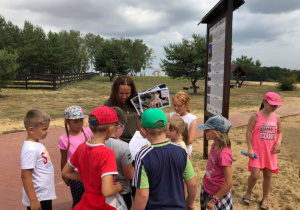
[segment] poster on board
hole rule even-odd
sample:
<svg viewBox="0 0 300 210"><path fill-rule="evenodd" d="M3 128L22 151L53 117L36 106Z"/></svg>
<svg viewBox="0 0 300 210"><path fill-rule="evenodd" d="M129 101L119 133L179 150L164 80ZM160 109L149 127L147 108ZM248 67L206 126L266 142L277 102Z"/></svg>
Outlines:
<svg viewBox="0 0 300 210"><path fill-rule="evenodd" d="M207 94L206 107L207 111L215 115L222 115L223 96L224 76L224 70L225 48L225 34L226 18L224 17L209 29L208 57L208 67L207 90Z"/></svg>

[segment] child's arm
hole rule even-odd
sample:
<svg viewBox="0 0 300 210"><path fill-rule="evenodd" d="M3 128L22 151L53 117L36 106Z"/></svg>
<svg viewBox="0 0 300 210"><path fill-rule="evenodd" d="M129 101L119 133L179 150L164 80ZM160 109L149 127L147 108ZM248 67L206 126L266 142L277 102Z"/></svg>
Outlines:
<svg viewBox="0 0 300 210"><path fill-rule="evenodd" d="M61 174L63 178L68 179L79 181L81 181L81 179L80 174L76 171L74 169L71 165L68 164L70 163L66 164L65 164L64 168L62 170Z"/></svg>
<svg viewBox="0 0 300 210"><path fill-rule="evenodd" d="M103 177L102 178L102 192L103 196L108 197L109 197L116 194L117 193L122 190L122 186L119 182L113 183L113 175L107 175Z"/></svg>
<svg viewBox="0 0 300 210"><path fill-rule="evenodd" d="M254 158L254 152L252 148L252 142L251 144L252 138L252 134L255 123L257 119L257 117L256 113L254 114L252 114L249 120L247 127L246 138L248 150L248 155L250 158Z"/></svg>
<svg viewBox="0 0 300 210"><path fill-rule="evenodd" d="M67 151L65 150L60 149L61 157L61 171L62 171L67 162ZM68 179L64 178L63 179L64 181L67 186L69 186Z"/></svg>
<svg viewBox="0 0 300 210"><path fill-rule="evenodd" d="M23 183L24 189L30 201L30 206L31 210L41 210L41 206L39 200L37 199L34 187L31 176L32 176L33 170L34 169L22 169L21 172L21 178Z"/></svg>
<svg viewBox="0 0 300 210"><path fill-rule="evenodd" d="M196 130L197 120L195 120L191 123L189 131L189 143L190 145L193 144L196 134Z"/></svg>
<svg viewBox="0 0 300 210"><path fill-rule="evenodd" d="M232 173L231 167L227 166L223 166L223 171L225 179L225 183L224 184L220 189L214 196L215 197L219 200L228 193L228 191L232 188L233 184ZM216 203L215 203L212 198L207 204L206 207L209 209L213 209Z"/></svg>
<svg viewBox="0 0 300 210"><path fill-rule="evenodd" d="M144 189L136 188L136 192L134 200L134 209L137 210L144 210L146 206L148 200L149 194L149 189L147 188Z"/></svg>
<svg viewBox="0 0 300 210"><path fill-rule="evenodd" d="M130 164L126 165L122 165L122 169L124 176L127 180L132 180L134 172L134 168L131 162Z"/></svg>
<svg viewBox="0 0 300 210"><path fill-rule="evenodd" d="M280 153L281 144L282 138L281 121L279 116L275 116L277 117L277 139L276 143L272 149L272 152L276 154L279 153Z"/></svg>
<svg viewBox="0 0 300 210"><path fill-rule="evenodd" d="M197 185L195 175L192 179L185 181L187 187L187 191L188 195L186 199L186 209L189 210L193 210L194 208L194 202L197 192Z"/></svg>
<svg viewBox="0 0 300 210"><path fill-rule="evenodd" d="M60 149L61 157L61 172L62 170L66 164L67 162L67 151L65 150Z"/></svg>

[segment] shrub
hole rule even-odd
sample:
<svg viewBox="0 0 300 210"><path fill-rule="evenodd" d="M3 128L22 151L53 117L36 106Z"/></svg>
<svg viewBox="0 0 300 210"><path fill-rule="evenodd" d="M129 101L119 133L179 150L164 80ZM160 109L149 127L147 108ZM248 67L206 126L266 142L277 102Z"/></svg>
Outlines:
<svg viewBox="0 0 300 210"><path fill-rule="evenodd" d="M297 77L294 75L286 77L281 77L278 81L278 86L277 84L278 89L280 89L282 91L289 91L294 90L296 89Z"/></svg>

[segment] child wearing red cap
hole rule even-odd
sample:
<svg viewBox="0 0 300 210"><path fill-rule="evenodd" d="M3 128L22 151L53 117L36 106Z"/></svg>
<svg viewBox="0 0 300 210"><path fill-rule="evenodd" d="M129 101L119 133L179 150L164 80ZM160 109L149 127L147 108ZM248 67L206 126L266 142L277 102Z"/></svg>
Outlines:
<svg viewBox="0 0 300 210"><path fill-rule="evenodd" d="M250 204L251 200L252 189L255 185L261 171L263 171L263 197L260 203L260 209L268 209L268 197L271 187L271 181L272 173L278 174L278 168L277 155L280 151L282 137L281 124L280 117L274 113L277 108L282 105L280 97L277 93L269 92L264 95L260 110L253 114L250 118L248 123L246 137L248 149L248 153L249 159L248 169L251 173L248 179L248 186L246 194L242 197L245 204ZM259 158L254 158L254 154L257 154Z"/></svg>
<svg viewBox="0 0 300 210"><path fill-rule="evenodd" d="M114 183L114 176L118 174L114 151L104 146L104 142L110 137L118 122L117 114L113 109L106 106L102 106L94 109L89 117L89 126L93 134L92 139L78 146L78 147L62 171L62 177L73 180L82 180L85 188L85 191L79 203L73 209L88 209L86 210L98 209L115 210L117 208L107 204L108 197L113 196L122 190L122 185L118 182ZM78 172L73 169L78 168Z"/></svg>

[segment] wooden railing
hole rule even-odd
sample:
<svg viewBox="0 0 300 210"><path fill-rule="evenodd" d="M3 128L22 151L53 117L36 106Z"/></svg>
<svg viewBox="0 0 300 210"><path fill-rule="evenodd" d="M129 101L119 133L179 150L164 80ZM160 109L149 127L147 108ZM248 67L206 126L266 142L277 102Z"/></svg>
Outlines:
<svg viewBox="0 0 300 210"><path fill-rule="evenodd" d="M95 74L96 73L71 73L69 74L37 74L19 75L15 78L14 82L6 87L6 88L10 88L31 89L41 89L56 90L62 86L67 85L71 83L76 82L83 80L92 78Z"/></svg>

